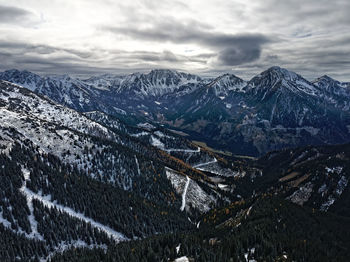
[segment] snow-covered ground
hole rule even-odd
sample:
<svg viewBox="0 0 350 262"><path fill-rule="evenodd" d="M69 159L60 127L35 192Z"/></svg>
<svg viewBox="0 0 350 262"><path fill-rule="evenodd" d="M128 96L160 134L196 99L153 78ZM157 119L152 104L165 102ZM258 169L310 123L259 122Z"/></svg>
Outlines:
<svg viewBox="0 0 350 262"><path fill-rule="evenodd" d="M177 149L173 148L169 149L165 149L165 151L169 153L172 152L179 152L194 153L198 153L200 152L200 148L198 146L198 148L194 150L192 149Z"/></svg>
<svg viewBox="0 0 350 262"><path fill-rule="evenodd" d="M201 171L209 172L213 174L215 174L222 177L243 177L247 174L243 171L242 172L238 171L233 171L232 169L226 168L221 167L218 162L216 158L213 158L215 159L207 162L206 162L193 165L193 168L195 168Z"/></svg>
<svg viewBox="0 0 350 262"><path fill-rule="evenodd" d="M188 188L190 182L190 178L187 176L186 175L187 180L185 186L185 187L182 194L182 204L180 208L181 211L184 211L186 204L186 196Z"/></svg>
<svg viewBox="0 0 350 262"><path fill-rule="evenodd" d="M185 256L177 258L176 258L174 262L189 262L189 259Z"/></svg>
<svg viewBox="0 0 350 262"><path fill-rule="evenodd" d="M325 211L327 211L331 205L333 205L335 201L339 198L347 186L348 184L348 180L345 176L341 176L337 184L335 191L330 194L325 202L321 205L320 210ZM322 197L324 192L322 185L320 189L319 188L319 193L322 193ZM339 168L334 170L338 170L334 172L339 172L338 174L341 172L342 168Z"/></svg>
<svg viewBox="0 0 350 262"><path fill-rule="evenodd" d="M209 165L217 162L217 160L215 157L213 161L211 161L199 164L194 165L193 167L199 169L201 167Z"/></svg>
<svg viewBox="0 0 350 262"><path fill-rule="evenodd" d="M302 205L309 200L313 191L313 185L310 181L303 186L300 186L298 190L294 192L291 196L290 196L286 198L296 204Z"/></svg>
<svg viewBox="0 0 350 262"><path fill-rule="evenodd" d="M94 166L91 160L104 150L108 151L110 145L96 143L95 139L91 136L96 136L112 140L123 145L123 141L116 135L104 127L89 119L77 112L53 103L27 91L22 93L23 90L19 87L9 84L11 88L7 88L0 89L0 99L7 101L8 105L0 108L0 117L1 121L0 130L0 145L2 145L2 152L7 154L10 151L15 137L16 142L23 143L28 140L34 145L38 146L39 153L49 153L54 155L67 164L76 165L79 169L83 170L93 178L99 179L104 175L108 175L108 182L125 189L132 189L132 184L131 177L136 175L134 171L125 164L123 159L130 157L122 152L109 153L110 162L114 165L111 172L102 172L103 166L99 160Z"/></svg>
<svg viewBox="0 0 350 262"><path fill-rule="evenodd" d="M160 149L164 150L165 146L158 138L152 135L150 138L150 141L151 145L152 145Z"/></svg>
<svg viewBox="0 0 350 262"><path fill-rule="evenodd" d="M213 196L207 193L199 186L197 182L189 178L184 176L177 172L169 168L166 168L166 175L172 184L177 193L182 196L182 201L181 210L185 210L188 211L191 206L195 208L201 212L207 212L210 208L210 207L216 203L216 198Z"/></svg>
<svg viewBox="0 0 350 262"><path fill-rule="evenodd" d="M131 134L131 136L136 137L138 137L150 135L150 133L143 131L144 132L140 132L135 134Z"/></svg>
<svg viewBox="0 0 350 262"><path fill-rule="evenodd" d="M27 204L29 208L30 212L30 214L28 218L31 225L31 232L29 236L27 237L39 239L40 240L44 240L43 236L38 232L37 224L38 224L35 218L34 213L33 203L32 202L33 198L29 196L25 193L26 189L26 181L30 180L29 179L30 173L28 170L24 169L23 168L22 172L24 176L25 180L20 189L20 192L26 196L27 200Z"/></svg>
<svg viewBox="0 0 350 262"><path fill-rule="evenodd" d="M18 112L24 112L31 117L68 127L79 132L91 135L102 136L113 139L113 133L107 130L108 129L77 112L61 105L55 104L48 100L41 98L33 93L22 93L23 88L13 84L9 84L12 89L0 92L0 98L11 104L11 100L18 99L19 103L15 110Z"/></svg>

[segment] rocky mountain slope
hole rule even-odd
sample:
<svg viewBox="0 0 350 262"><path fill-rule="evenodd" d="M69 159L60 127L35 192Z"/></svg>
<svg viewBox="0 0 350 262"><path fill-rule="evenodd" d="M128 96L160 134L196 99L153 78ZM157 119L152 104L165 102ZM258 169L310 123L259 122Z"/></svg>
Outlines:
<svg viewBox="0 0 350 262"><path fill-rule="evenodd" d="M12 238L15 243L9 251L0 254L4 261L12 261L15 253L22 260L33 260L50 256L55 252L68 248L82 246L91 248L100 247L105 248L107 244L143 237L158 233L194 227L188 220L187 215L193 219L214 206L221 205L229 200L208 178L207 175L191 166L204 163L214 157L211 153L201 150L185 140L155 128L150 124L145 123L138 128L129 126L119 120L98 113L85 115L56 103L23 87L0 80L0 116L1 120L0 133L1 166L0 227L7 240L2 243L2 250L6 250ZM182 154L183 160L170 155L173 151ZM191 183L185 187L181 179L190 179ZM23 245L29 245L25 252L19 251ZM201 196L195 193L201 190Z"/></svg>

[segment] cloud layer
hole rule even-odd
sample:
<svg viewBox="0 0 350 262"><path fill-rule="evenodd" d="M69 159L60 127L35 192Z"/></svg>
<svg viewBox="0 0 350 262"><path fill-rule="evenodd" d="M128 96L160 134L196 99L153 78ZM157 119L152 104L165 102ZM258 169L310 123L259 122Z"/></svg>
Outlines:
<svg viewBox="0 0 350 262"><path fill-rule="evenodd" d="M2 5L0 3L0 23L14 23L21 22L21 20L26 20L27 17L31 15L32 14L28 11L19 7Z"/></svg>
<svg viewBox="0 0 350 262"><path fill-rule="evenodd" d="M160 43L165 43L169 42L175 44L193 44L202 47L211 49L214 53L211 56L216 58L217 66L235 66L258 60L260 57L262 46L270 41L267 37L261 34L230 34L213 32L209 29L194 22L185 24L167 20L159 21L151 26L142 28L138 27L120 27L108 26L101 29L119 35L123 35L141 41Z"/></svg>
<svg viewBox="0 0 350 262"><path fill-rule="evenodd" d="M181 1L136 0L131 3L107 0L98 1L86 0L69 1L65 0L20 0L8 1L0 0L0 71L12 68L25 69L39 73L97 74L106 72L120 74L157 68L172 68L212 76L225 72L232 72L247 79L272 65L279 65L298 72L310 79L326 74L343 81L350 81L350 32L348 28L350 21L350 1L344 0L327 1L323 0L285 1L272 0L260 1L237 0L229 1L224 0L210 1L199 0Z"/></svg>

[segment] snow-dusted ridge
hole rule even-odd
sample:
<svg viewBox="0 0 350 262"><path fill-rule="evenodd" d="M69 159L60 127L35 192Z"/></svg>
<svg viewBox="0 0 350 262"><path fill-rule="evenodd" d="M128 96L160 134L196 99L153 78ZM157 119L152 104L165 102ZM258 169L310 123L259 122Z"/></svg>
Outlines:
<svg viewBox="0 0 350 262"><path fill-rule="evenodd" d="M0 80L0 85L2 81L6 86L6 90L0 90L0 99L11 105L11 100L18 99L21 105L16 107L16 111L20 112L24 112L29 115L38 119L61 125L85 134L100 136L105 136L106 138L113 139L113 134L104 127L74 110L68 108L49 100L43 98L33 93L25 91L24 88L15 84Z"/></svg>

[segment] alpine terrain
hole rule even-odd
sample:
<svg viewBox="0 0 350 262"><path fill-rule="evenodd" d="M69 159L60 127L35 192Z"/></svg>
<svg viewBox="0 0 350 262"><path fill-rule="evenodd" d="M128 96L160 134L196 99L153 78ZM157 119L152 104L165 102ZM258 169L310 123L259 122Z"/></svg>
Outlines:
<svg viewBox="0 0 350 262"><path fill-rule="evenodd" d="M311 81L289 70L275 66L246 81L232 74L225 74L211 78L165 69L157 69L144 73L98 75L82 78L65 75L39 75L28 71L8 70L0 74L0 261L9 261L251 261L348 261L350 240L350 85L325 75Z"/></svg>

